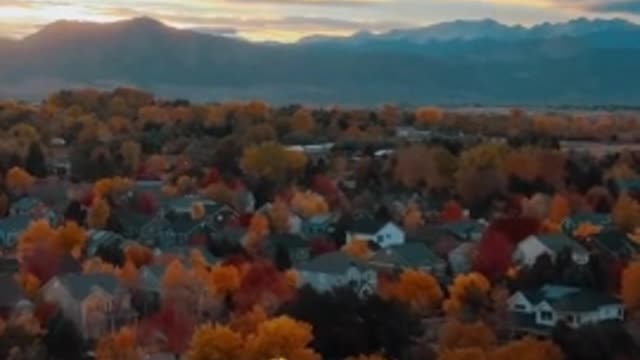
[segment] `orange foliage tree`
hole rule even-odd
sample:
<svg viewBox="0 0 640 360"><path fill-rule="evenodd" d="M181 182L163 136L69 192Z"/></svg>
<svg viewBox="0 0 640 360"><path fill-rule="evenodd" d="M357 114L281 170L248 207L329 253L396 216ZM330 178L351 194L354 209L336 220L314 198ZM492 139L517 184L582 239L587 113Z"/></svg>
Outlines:
<svg viewBox="0 0 640 360"><path fill-rule="evenodd" d="M400 276L397 283L393 287L391 293L393 298L401 302L409 305L414 312L422 314L428 314L439 308L443 299L443 293L437 280L430 274L415 270L405 270Z"/></svg>
<svg viewBox="0 0 640 360"><path fill-rule="evenodd" d="M291 206L294 212L305 217L312 217L312 216L325 214L329 212L329 207L325 199L321 195L311 191L296 191L291 201Z"/></svg>
<svg viewBox="0 0 640 360"><path fill-rule="evenodd" d="M311 326L303 322L297 321L285 316L274 318L259 325L255 334L249 336L246 342L246 360L259 360L280 358L302 360L321 360L320 355L314 352L309 346L313 339L313 335Z"/></svg>
<svg viewBox="0 0 640 360"><path fill-rule="evenodd" d="M243 355L244 341L242 336L236 332L225 326L208 324L199 327L195 332L192 337L187 355L187 360L216 360L241 359Z"/></svg>
<svg viewBox="0 0 640 360"><path fill-rule="evenodd" d="M293 114L291 125L291 129L295 132L306 134L312 133L315 127L315 123L310 111L306 109L300 109Z"/></svg>
<svg viewBox="0 0 640 360"><path fill-rule="evenodd" d="M491 285L488 279L481 274L476 272L472 273L458 275L454 280L453 284L449 286L449 292L450 296L443 304L444 309L449 315L462 316L475 316L477 311L482 309L489 299L489 293L491 289Z"/></svg>
<svg viewBox="0 0 640 360"><path fill-rule="evenodd" d="M496 335L487 325L480 321L472 323L465 323L451 318L441 329L439 339L439 345L440 349L445 350L477 348L487 351L491 349L496 345L497 341Z"/></svg>
<svg viewBox="0 0 640 360"><path fill-rule="evenodd" d="M63 252L72 254L75 258L79 258L86 245L87 237L86 231L75 222L71 221L67 221L64 225L57 229L56 243L58 248Z"/></svg>
<svg viewBox="0 0 640 360"><path fill-rule="evenodd" d="M98 198L93 201L92 205L87 214L87 222L90 228L97 229L103 229L107 224L111 211L110 207L108 203L104 198Z"/></svg>
<svg viewBox="0 0 640 360"><path fill-rule="evenodd" d="M269 217L271 221L271 227L275 233L288 233L290 230L290 219L291 213L289 207L286 202L279 199L277 199L273 204L269 212Z"/></svg>
<svg viewBox="0 0 640 360"><path fill-rule="evenodd" d="M562 223L571 213L571 209L569 201L566 197L560 194L555 194L552 198L550 202L549 209L549 214L548 219L544 222L544 226L546 230L553 231L560 231L560 227Z"/></svg>
<svg viewBox="0 0 640 360"><path fill-rule="evenodd" d="M640 227L640 204L635 200L626 194L622 194L618 199L614 206L612 215L615 223L622 230L628 232L633 232L636 228Z"/></svg>
<svg viewBox="0 0 640 360"><path fill-rule="evenodd" d="M621 293L622 299L627 309L634 312L640 309L640 262L635 261L628 264L622 273L621 280Z"/></svg>
<svg viewBox="0 0 640 360"><path fill-rule="evenodd" d="M244 336L248 336L256 331L259 325L268 320L268 316L264 309L260 306L256 304L251 310L241 314L233 314L230 323L231 328Z"/></svg>
<svg viewBox="0 0 640 360"><path fill-rule="evenodd" d="M269 221L267 217L261 214L255 214L251 219L249 226L248 233L247 248L252 251L257 251L261 247L263 242L270 233L270 227Z"/></svg>
<svg viewBox="0 0 640 360"><path fill-rule="evenodd" d="M342 248L342 250L356 259L365 260L369 258L373 255L372 251L369 247L367 240L359 239L352 239L349 243L345 244Z"/></svg>
<svg viewBox="0 0 640 360"><path fill-rule="evenodd" d="M210 288L213 294L222 298L232 294L234 292L240 287L241 275L238 269L233 266L216 266L211 269L209 276L210 281L209 282Z"/></svg>
<svg viewBox="0 0 640 360"><path fill-rule="evenodd" d="M7 172L6 177L6 184L9 189L15 193L19 193L20 194L25 192L32 186L36 179L23 169L19 167L13 167Z"/></svg>
<svg viewBox="0 0 640 360"><path fill-rule="evenodd" d="M403 218L403 226L406 231L412 231L417 229L424 224L424 220L420 208L414 203L410 203L405 211Z"/></svg>
<svg viewBox="0 0 640 360"><path fill-rule="evenodd" d="M136 288L139 284L140 279L140 275L136 267L133 262L127 261L123 267L117 271L117 275L120 280L126 287L131 288Z"/></svg>
<svg viewBox="0 0 640 360"><path fill-rule="evenodd" d="M530 360L564 360L564 355L561 349L551 341L547 340L539 340L532 337L525 337L524 339L511 342L492 351L489 358L492 360L504 360L521 359L519 358Z"/></svg>
<svg viewBox="0 0 640 360"><path fill-rule="evenodd" d="M121 360L142 360L143 357L137 346L137 335L135 330L131 328L125 327L115 334L109 335L99 340L96 350L96 360L112 360L116 359Z"/></svg>
<svg viewBox="0 0 640 360"><path fill-rule="evenodd" d="M23 259L37 248L44 247L50 250L54 245L57 237L57 233L49 224L46 220L38 220L31 223L27 229L22 234L18 240L17 250L19 259Z"/></svg>
<svg viewBox="0 0 640 360"><path fill-rule="evenodd" d="M125 252L126 259L132 263L136 268L151 264L153 261L154 255L152 250L140 244L133 244L126 247Z"/></svg>
<svg viewBox="0 0 640 360"><path fill-rule="evenodd" d="M431 126L439 124L443 119L443 111L436 107L423 107L418 109L417 110L415 115L416 119L416 124L420 126Z"/></svg>

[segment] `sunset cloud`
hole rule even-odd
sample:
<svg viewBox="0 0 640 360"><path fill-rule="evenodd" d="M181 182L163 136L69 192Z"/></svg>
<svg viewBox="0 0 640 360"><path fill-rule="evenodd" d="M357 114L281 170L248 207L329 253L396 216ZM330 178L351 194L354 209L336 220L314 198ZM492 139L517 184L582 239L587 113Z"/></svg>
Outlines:
<svg viewBox="0 0 640 360"><path fill-rule="evenodd" d="M142 16L152 17L173 26L220 34L240 36L254 40L294 41L310 34L345 35L361 30L382 31L400 27L422 26L437 22L455 19L471 19L492 18L506 23L528 25L544 21L561 21L580 16L621 16L636 21L640 15L640 0L136 0L0 0L0 36L17 37L24 36L53 21L64 19L106 22Z"/></svg>

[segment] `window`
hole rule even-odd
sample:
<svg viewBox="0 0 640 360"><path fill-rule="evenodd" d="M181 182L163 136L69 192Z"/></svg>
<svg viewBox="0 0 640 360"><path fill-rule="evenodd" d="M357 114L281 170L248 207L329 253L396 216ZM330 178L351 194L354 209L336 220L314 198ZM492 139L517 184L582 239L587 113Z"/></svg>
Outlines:
<svg viewBox="0 0 640 360"><path fill-rule="evenodd" d="M376 241L379 243L382 243L384 241L384 237L383 235L379 235L376 237Z"/></svg>
<svg viewBox="0 0 640 360"><path fill-rule="evenodd" d="M542 311L540 314L540 316L541 320L546 321L551 321L553 318L553 314L549 311Z"/></svg>
<svg viewBox="0 0 640 360"><path fill-rule="evenodd" d="M623 310L622 308L618 308L617 313L618 317L621 318L623 317Z"/></svg>
<svg viewBox="0 0 640 360"><path fill-rule="evenodd" d="M524 311L526 309L525 305L521 304L515 304L514 308L519 311Z"/></svg>
<svg viewBox="0 0 640 360"><path fill-rule="evenodd" d="M574 315L567 315L565 318L565 320L569 323L574 323L575 319Z"/></svg>

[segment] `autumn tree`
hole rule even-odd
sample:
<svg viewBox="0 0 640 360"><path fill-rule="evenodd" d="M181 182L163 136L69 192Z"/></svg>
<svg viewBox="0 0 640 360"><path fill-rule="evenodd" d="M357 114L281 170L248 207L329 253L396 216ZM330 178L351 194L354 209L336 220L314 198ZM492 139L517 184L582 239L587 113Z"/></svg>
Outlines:
<svg viewBox="0 0 640 360"><path fill-rule="evenodd" d="M75 222L71 221L67 221L64 225L57 229L56 243L58 247L63 253L72 254L77 260L83 252L88 238L86 231Z"/></svg>
<svg viewBox="0 0 640 360"><path fill-rule="evenodd" d="M19 258L24 258L29 253L38 248L43 248L52 249L57 236L57 232L49 224L46 220L36 220L38 221L31 222L29 226L21 235L18 240L17 249Z"/></svg>
<svg viewBox="0 0 640 360"><path fill-rule="evenodd" d="M634 312L640 309L640 262L631 262L624 270L622 274L621 287L621 293L622 299L627 309Z"/></svg>
<svg viewBox="0 0 640 360"><path fill-rule="evenodd" d="M204 204L201 202L194 202L191 207L190 210L190 214L192 219L195 220L202 220L206 215L206 210Z"/></svg>
<svg viewBox="0 0 640 360"><path fill-rule="evenodd" d="M497 343L497 339L495 333L487 325L480 321L469 323L465 323L455 319L451 319L446 322L441 329L438 343L441 350L445 351L448 350L478 348L487 351L493 348Z"/></svg>
<svg viewBox="0 0 640 360"><path fill-rule="evenodd" d="M272 311L282 304L292 299L295 294L295 288L293 288L283 273L279 272L272 263L263 261L253 261L246 269L241 279L239 288L233 294L233 302L237 311L242 312L248 311L252 309L257 305L268 311Z"/></svg>
<svg viewBox="0 0 640 360"><path fill-rule="evenodd" d="M291 200L291 207L294 212L302 216L307 218L319 215L327 214L329 211L329 207L325 199L321 195L311 191L301 191L297 190L294 194Z"/></svg>
<svg viewBox="0 0 640 360"><path fill-rule="evenodd" d="M102 338L98 342L96 350L96 360L112 360L116 359L121 360L142 360L143 358L142 354L138 348L137 343L137 335L134 329L126 327L116 333Z"/></svg>
<svg viewBox="0 0 640 360"><path fill-rule="evenodd" d="M441 352L438 356L437 360L490 360L487 354L483 349L474 347L475 348L466 348L449 350L445 350Z"/></svg>
<svg viewBox="0 0 640 360"><path fill-rule="evenodd" d="M420 314L428 314L439 308L443 299L443 293L437 280L430 274L415 270L405 270L400 276L392 291L392 297L397 300L410 306L413 311Z"/></svg>
<svg viewBox="0 0 640 360"><path fill-rule="evenodd" d="M209 285L212 293L218 297L223 298L232 294L239 289L241 281L241 273L236 267L232 266L219 265L212 268L209 273Z"/></svg>
<svg viewBox="0 0 640 360"><path fill-rule="evenodd" d="M253 308L246 312L239 314L236 313L232 315L230 322L230 326L232 330L237 332L246 337L251 334L255 333L260 324L261 324L269 319L268 315L262 307L256 304Z"/></svg>
<svg viewBox="0 0 640 360"><path fill-rule="evenodd" d="M565 357L561 349L550 340L539 340L529 336L519 340L513 341L492 351L489 358L492 360L509 360L521 358L529 360L564 360Z"/></svg>
<svg viewBox="0 0 640 360"><path fill-rule="evenodd" d="M436 107L423 107L418 109L417 109L415 114L416 120L416 124L420 126L425 127L432 126L440 124L444 116L443 111Z"/></svg>
<svg viewBox="0 0 640 360"><path fill-rule="evenodd" d="M218 360L241 359L243 355L243 350L245 345L243 337L236 332L225 326L219 325L212 325L208 324L199 327L195 332L192 337L187 355L187 360Z"/></svg>
<svg viewBox="0 0 640 360"><path fill-rule="evenodd" d="M13 167L7 172L6 177L6 185L12 192L16 193L21 194L27 191L32 186L35 181L34 177L27 172L23 169L19 167Z"/></svg>
<svg viewBox="0 0 640 360"><path fill-rule="evenodd" d="M345 252L354 258L362 260L366 260L371 257L373 253L370 248L367 240L359 239L353 239L343 246L341 250Z"/></svg>
<svg viewBox="0 0 640 360"><path fill-rule="evenodd" d="M292 131L304 134L308 134L313 132L315 126L315 122L310 111L306 109L302 108L295 112L292 118L291 125Z"/></svg>
<svg viewBox="0 0 640 360"><path fill-rule="evenodd" d="M424 182L429 188L436 189L449 188L454 181L454 175L457 170L458 159L447 150L441 147L431 147L421 144L415 144L410 146L401 148L396 152L396 162L393 171L393 175L396 180L409 187L415 187Z"/></svg>
<svg viewBox="0 0 640 360"><path fill-rule="evenodd" d="M142 153L140 144L131 140L123 142L120 148L120 152L124 160L124 164L129 171L129 173L133 173L137 172L141 162L141 153Z"/></svg>
<svg viewBox="0 0 640 360"><path fill-rule="evenodd" d="M278 199L273 204L269 212L269 216L271 223L272 230L276 233L288 233L291 227L290 220L291 212L286 202Z"/></svg>
<svg viewBox="0 0 640 360"><path fill-rule="evenodd" d="M402 119L402 113L400 109L396 106L387 104L383 106L378 113L378 115L386 128L394 128L399 124Z"/></svg>
<svg viewBox="0 0 640 360"><path fill-rule="evenodd" d="M131 262L136 268L140 268L143 266L149 265L153 262L154 256L153 251L149 248L137 243L127 246L125 250L125 256L128 262Z"/></svg>
<svg viewBox="0 0 640 360"><path fill-rule="evenodd" d="M640 227L640 204L628 195L623 194L618 199L614 206L612 215L615 223L621 230L628 232L633 232L636 228Z"/></svg>
<svg viewBox="0 0 640 360"><path fill-rule="evenodd" d="M90 228L97 229L102 229L106 227L109 218L111 214L111 210L109 204L104 198L98 198L94 200L92 205L87 214L87 222Z"/></svg>
<svg viewBox="0 0 640 360"><path fill-rule="evenodd" d="M491 283L481 274L475 273L457 275L452 285L449 286L449 298L445 300L443 306L447 314L457 316L463 318L468 318L472 319L477 318L487 305L489 298L489 293L491 289Z"/></svg>
<svg viewBox="0 0 640 360"><path fill-rule="evenodd" d="M406 231L413 231L417 229L424 224L424 220L422 215L422 211L420 209L416 204L412 202L407 207L404 213L403 218L403 226Z"/></svg>
<svg viewBox="0 0 640 360"><path fill-rule="evenodd" d="M560 232L560 227L564 220L571 214L571 210L569 201L566 196L559 194L555 194L551 199L549 206L549 214L548 219L544 222L544 226L547 230L551 230L555 232Z"/></svg>
<svg viewBox="0 0 640 360"><path fill-rule="evenodd" d="M249 336L245 344L246 348L247 360L259 360L279 358L303 360L319 360L321 357L311 349L309 345L313 339L313 335L311 326L303 322L297 321L285 316L272 319L260 324L255 334Z"/></svg>
<svg viewBox="0 0 640 360"><path fill-rule="evenodd" d="M135 288L139 285L140 277L138 270L133 262L127 261L123 267L117 271L117 275L119 279L124 286L128 288Z"/></svg>
<svg viewBox="0 0 640 360"><path fill-rule="evenodd" d="M440 219L444 222L454 222L462 220L464 217L464 210L460 204L456 201L447 201L444 205L443 209L440 215Z"/></svg>
<svg viewBox="0 0 640 360"><path fill-rule="evenodd" d="M25 160L25 169L28 173L40 178L46 177L48 173L46 160L41 146L38 142L34 142L30 144Z"/></svg>
<svg viewBox="0 0 640 360"><path fill-rule="evenodd" d="M472 148L465 151L461 154L458 169L456 173L456 189L464 201L468 204L474 205L497 193L504 191L506 187L505 158L509 150L505 145L500 144L486 143Z"/></svg>
<svg viewBox="0 0 640 360"><path fill-rule="evenodd" d="M251 219L248 230L248 238L246 246L249 250L253 251L257 251L262 245L267 236L270 232L269 220L265 215L259 214L255 214Z"/></svg>

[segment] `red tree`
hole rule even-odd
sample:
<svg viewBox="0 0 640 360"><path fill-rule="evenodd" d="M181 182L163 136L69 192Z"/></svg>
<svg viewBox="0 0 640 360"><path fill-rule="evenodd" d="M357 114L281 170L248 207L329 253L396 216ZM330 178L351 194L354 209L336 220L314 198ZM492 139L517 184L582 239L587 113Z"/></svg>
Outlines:
<svg viewBox="0 0 640 360"><path fill-rule="evenodd" d="M173 304L165 301L160 311L144 321L140 326L141 338L145 339L149 339L153 338L154 333L161 333L166 339L166 346L168 351L175 354L179 354L184 352L188 348L189 342L194 331L196 323L189 315L181 311Z"/></svg>
<svg viewBox="0 0 640 360"><path fill-rule="evenodd" d="M236 306L237 311L242 312L249 311L256 305L260 305L266 309L274 308L283 302L290 300L295 294L294 290L289 284L285 276L276 269L270 262L261 261L252 263L243 277L239 288L234 295L233 301Z"/></svg>
<svg viewBox="0 0 640 360"><path fill-rule="evenodd" d="M148 192L143 192L138 198L137 208L143 213L147 215L151 215L155 214L158 208L158 202L152 194Z"/></svg>

